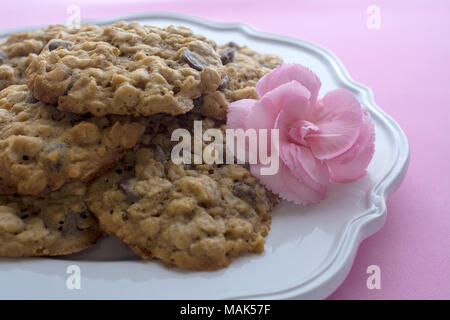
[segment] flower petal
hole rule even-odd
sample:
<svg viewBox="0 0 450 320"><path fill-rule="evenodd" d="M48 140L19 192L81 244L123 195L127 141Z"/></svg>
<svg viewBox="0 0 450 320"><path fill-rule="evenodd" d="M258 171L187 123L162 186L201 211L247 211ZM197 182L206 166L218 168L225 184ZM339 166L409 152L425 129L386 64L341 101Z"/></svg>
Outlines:
<svg viewBox="0 0 450 320"><path fill-rule="evenodd" d="M250 111L256 104L257 100L251 99L241 99L243 100L238 100L229 104L227 111L227 128L232 129L238 129L240 128L245 130L246 120L248 115Z"/></svg>
<svg viewBox="0 0 450 320"><path fill-rule="evenodd" d="M290 119L294 119L306 117L310 112L310 106L308 102L310 95L308 90L296 81L291 81L280 86L269 92L257 102L255 106L250 111L247 117L246 124L247 129L251 128L256 129L259 138L261 133L258 129L267 129L267 135L266 139L267 143L267 150L271 153L272 138L270 130L276 128L275 124L280 112L287 114ZM284 133L280 132L280 136Z"/></svg>
<svg viewBox="0 0 450 320"><path fill-rule="evenodd" d="M328 167L322 162L315 158L311 151L307 148L291 143L280 142L280 158L289 169L291 174L295 176L297 180L304 182L308 187L321 192L326 189L329 183L329 178Z"/></svg>
<svg viewBox="0 0 450 320"><path fill-rule="evenodd" d="M299 64L283 64L276 68L259 80L256 86L256 90L259 96L262 97L270 91L290 81L295 80L305 87L310 93L310 104L315 104L321 84L319 79L313 71Z"/></svg>
<svg viewBox="0 0 450 320"><path fill-rule="evenodd" d="M374 146L375 136L374 125L369 116L367 111L363 110L363 123L361 127L360 134L358 138L352 147L344 153L333 159L326 161L330 172L331 179L337 182L348 182L356 180L364 176L367 168L374 154Z"/></svg>
<svg viewBox="0 0 450 320"><path fill-rule="evenodd" d="M310 107L308 102L310 97L309 91L302 85L295 81L292 81L285 83L265 94L258 102L257 106L251 110L247 118L247 128L253 128L258 129L262 128L269 129L273 128L276 120L281 110L285 110L299 119L302 119L308 116L310 112Z"/></svg>
<svg viewBox="0 0 450 320"><path fill-rule="evenodd" d="M347 89L337 89L326 94L318 103L314 108L310 121L320 128L319 131L307 135L305 139L309 144L315 156L319 159L324 160L333 158L348 150L355 142L359 135L362 121L362 109L357 99Z"/></svg>
<svg viewBox="0 0 450 320"><path fill-rule="evenodd" d="M275 127L279 132L278 152L282 161L286 164L292 174L299 180L305 183L308 187L318 191L327 186L329 182L329 176L327 166L319 160L314 157L314 155L309 148L295 143L292 143L288 132L291 123L296 123L297 119L294 108L284 108L280 113L276 120Z"/></svg>
<svg viewBox="0 0 450 320"><path fill-rule="evenodd" d="M261 165L251 165L250 168L252 174L259 179L262 184L285 200L293 202L302 205L317 203L326 197L327 193L326 189L319 192L309 188L303 183L295 178L290 172L287 166L286 167L281 161L278 174L274 175L260 175Z"/></svg>

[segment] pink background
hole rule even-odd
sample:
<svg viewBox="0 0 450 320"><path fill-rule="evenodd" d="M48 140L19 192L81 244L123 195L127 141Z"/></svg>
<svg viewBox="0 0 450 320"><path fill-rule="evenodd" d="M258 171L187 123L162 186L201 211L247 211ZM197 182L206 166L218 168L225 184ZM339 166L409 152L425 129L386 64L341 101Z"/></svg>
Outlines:
<svg viewBox="0 0 450 320"><path fill-rule="evenodd" d="M408 0L313 1L283 0L172 0L108 0L100 1L86 0L74 1L48 0L32 1L1 1L0 29L31 25L63 22L68 16L66 10L69 4L80 5L82 18L100 18L145 11L176 11L220 21L233 22L244 22L264 31L291 36L311 41L329 48L341 59L353 78L373 89L377 104L395 119L407 134L411 149L411 160L408 173L402 186L388 201L388 217L385 225L379 232L362 243L350 274L341 287L329 299L450 299L450 135L449 131L450 103L450 2L445 0L424 1ZM377 265L381 267L382 285L381 290L369 290L366 286L367 275L366 270L369 265ZM381 30L369 30L366 25L366 9L371 5L378 5L381 10Z"/></svg>

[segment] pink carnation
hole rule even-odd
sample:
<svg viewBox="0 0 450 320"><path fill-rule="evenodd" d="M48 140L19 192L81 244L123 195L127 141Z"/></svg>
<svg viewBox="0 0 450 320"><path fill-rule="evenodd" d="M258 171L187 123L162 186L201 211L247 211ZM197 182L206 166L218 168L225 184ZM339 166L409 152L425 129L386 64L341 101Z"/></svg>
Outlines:
<svg viewBox="0 0 450 320"><path fill-rule="evenodd" d="M272 175L260 175L261 164L250 164L251 171L265 186L285 199L300 204L317 203L326 197L330 180L338 182L349 182L363 177L374 152L374 143L375 137L374 126L365 110L351 92L345 89L334 90L319 99L318 94L321 84L319 79L309 68L296 64L286 64L280 66L262 78L256 87L260 100L246 99L229 104L227 124L228 129L279 129L279 142L278 146L279 162L278 174Z"/></svg>

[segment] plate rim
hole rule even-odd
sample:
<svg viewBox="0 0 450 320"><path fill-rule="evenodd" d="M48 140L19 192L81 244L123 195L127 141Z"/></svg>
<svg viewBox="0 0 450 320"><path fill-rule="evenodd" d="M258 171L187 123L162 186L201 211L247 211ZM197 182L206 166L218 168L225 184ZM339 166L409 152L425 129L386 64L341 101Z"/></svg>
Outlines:
<svg viewBox="0 0 450 320"><path fill-rule="evenodd" d="M134 13L99 19L82 19L82 23L89 23L103 25L122 20L167 19L175 20L218 30L236 31L256 39L275 41L313 52L331 67L332 73L351 91L359 93L360 101L370 112L372 116L377 116L384 124L396 142L395 159L391 167L384 176L377 181L371 189L369 210L348 223L343 238L335 255L328 265L312 278L298 285L277 292L230 297L227 299L292 299L296 298L311 299L322 299L327 297L335 291L344 281L351 269L358 248L361 242L379 230L383 225L387 217L386 200L401 184L406 174L410 157L410 149L406 135L397 122L376 104L372 90L368 87L352 79L343 64L334 53L324 47L311 42L288 36L260 31L246 23L226 22L219 22L182 13L159 11ZM42 26L35 26L4 29L0 32L0 39L12 33L23 32L42 27Z"/></svg>

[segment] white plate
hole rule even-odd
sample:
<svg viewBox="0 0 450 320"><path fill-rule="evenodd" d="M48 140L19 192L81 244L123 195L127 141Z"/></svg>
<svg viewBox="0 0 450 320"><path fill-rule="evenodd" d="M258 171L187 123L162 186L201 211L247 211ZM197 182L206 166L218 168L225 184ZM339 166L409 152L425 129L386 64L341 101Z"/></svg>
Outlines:
<svg viewBox="0 0 450 320"><path fill-rule="evenodd" d="M91 23L106 24L118 20L130 20L161 26L181 24L209 37L220 44L232 41L249 46L259 51L278 54L287 62L294 62L306 65L318 74L322 82L321 95L330 90L341 87L349 88L369 111L376 128L376 151L365 178L353 183L332 185L327 199L318 205L305 208L283 202L273 212L273 222L264 252L261 256L251 255L238 259L228 268L213 272L190 272L164 267L160 262L139 260L136 256L114 239L103 239L93 248L79 254L56 258L14 259L0 259L0 298L28 298L89 299L93 298L116 299L223 299L240 298L274 299L295 298L325 298L339 286L349 272L360 242L377 231L384 223L386 216L385 198L398 187L405 175L409 156L408 141L399 126L375 104L371 90L351 80L340 61L329 51L305 41L259 32L246 25L210 22L202 19L171 13L150 13L97 21L85 21ZM66 285L67 276L66 270L69 265L78 265L81 271L81 289L69 290ZM6 37L7 31L0 36Z"/></svg>

